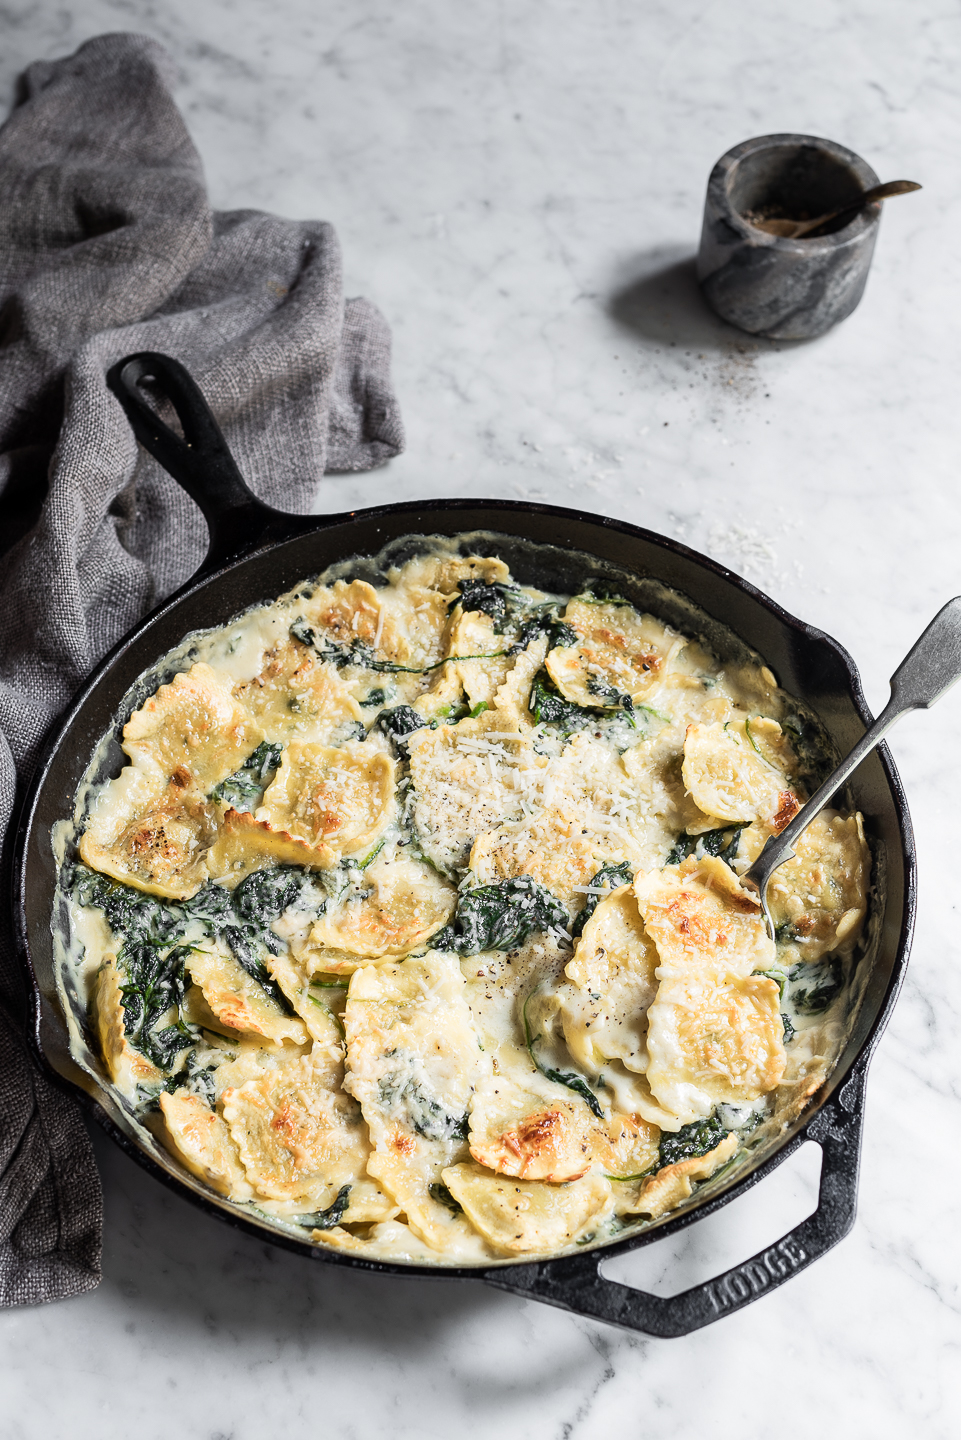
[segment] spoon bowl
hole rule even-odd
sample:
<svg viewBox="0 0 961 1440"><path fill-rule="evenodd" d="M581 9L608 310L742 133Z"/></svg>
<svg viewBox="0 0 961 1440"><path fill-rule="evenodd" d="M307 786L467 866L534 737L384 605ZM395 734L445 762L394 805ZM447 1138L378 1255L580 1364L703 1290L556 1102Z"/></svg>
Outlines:
<svg viewBox="0 0 961 1440"><path fill-rule="evenodd" d="M795 220L784 218L750 219L749 223L758 229L781 238L804 238L831 221L849 213L853 214L868 204L898 195L909 193L923 188L918 183L905 180L897 180L877 185L866 191L853 203L811 219Z"/></svg>

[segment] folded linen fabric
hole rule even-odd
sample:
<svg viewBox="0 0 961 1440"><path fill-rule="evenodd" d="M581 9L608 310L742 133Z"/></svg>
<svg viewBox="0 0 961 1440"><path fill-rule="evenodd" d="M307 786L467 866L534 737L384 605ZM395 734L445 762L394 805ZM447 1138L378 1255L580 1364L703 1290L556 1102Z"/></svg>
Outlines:
<svg viewBox="0 0 961 1440"><path fill-rule="evenodd" d="M325 470L364 470L383 463L404 448L401 422L389 378L390 334L381 314L363 299L343 300L338 239L329 223L289 221L255 211L211 212L196 151L170 94L171 62L160 45L145 36L113 33L87 42L69 59L34 64L26 73L20 102L0 132L0 807L8 868L11 815L49 726L94 663L137 619L187 578L203 557L207 535L198 509L137 445L104 376L115 359L138 350L164 351L185 362L200 384L247 479L261 498L283 510L307 511ZM0 913L0 1306L53 1300L95 1287L100 1275L101 1194L91 1148L76 1104L32 1065L24 1040L24 992L16 966L8 905Z"/></svg>

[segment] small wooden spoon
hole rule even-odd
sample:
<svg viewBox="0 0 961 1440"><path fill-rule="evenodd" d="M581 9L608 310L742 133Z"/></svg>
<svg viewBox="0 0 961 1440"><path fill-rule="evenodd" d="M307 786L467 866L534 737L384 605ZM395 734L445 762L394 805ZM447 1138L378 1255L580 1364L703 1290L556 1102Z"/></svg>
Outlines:
<svg viewBox="0 0 961 1440"><path fill-rule="evenodd" d="M801 238L848 211L856 211L871 202L921 189L921 184L904 180L898 180L876 186L863 193L856 201L833 212L827 213L813 219L800 221L785 219L766 219L748 222L756 228L779 237L788 238Z"/></svg>

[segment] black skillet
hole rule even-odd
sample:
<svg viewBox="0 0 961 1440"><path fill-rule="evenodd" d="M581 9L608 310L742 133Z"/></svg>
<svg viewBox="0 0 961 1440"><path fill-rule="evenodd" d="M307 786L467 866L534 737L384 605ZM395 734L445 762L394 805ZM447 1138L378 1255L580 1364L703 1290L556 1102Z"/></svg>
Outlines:
<svg viewBox="0 0 961 1440"><path fill-rule="evenodd" d="M261 504L247 489L199 389L180 363L148 352L116 364L107 377L139 440L199 504L211 532L208 554L198 573L114 648L81 691L50 741L23 808L15 852L15 901L21 953L32 996L32 1041L41 1063L74 1090L123 1149L160 1179L223 1221L318 1261L386 1274L483 1280L491 1285L634 1330L665 1337L683 1335L747 1304L813 1262L847 1234L855 1218L866 1070L890 1014L907 964L916 900L915 853L910 819L898 775L884 745L864 762L851 783L851 801L865 813L875 857L874 943L865 990L846 1048L832 1074L792 1125L741 1168L698 1189L684 1208L622 1241L572 1256L475 1269L421 1267L363 1259L298 1240L230 1207L165 1155L144 1145L111 1093L71 1057L55 978L51 928L57 873L50 837L53 823L70 817L73 798L102 736L117 727L146 695L142 676L191 631L214 627L340 560L372 556L402 537L486 531L519 580L553 592L570 591L571 576L616 576L619 588L683 628L701 633L723 658L732 633L764 658L786 690L810 705L840 753L846 753L871 721L853 661L835 640L795 619L748 583L712 561L668 539L616 520L525 502L460 500L402 503L324 517L288 515ZM601 1262L678 1231L744 1192L808 1140L817 1142L823 1155L818 1208L779 1242L708 1282L667 1299L603 1278ZM138 387L146 379L172 406L183 428L184 440L158 418ZM115 773L123 758L115 745L100 773Z"/></svg>

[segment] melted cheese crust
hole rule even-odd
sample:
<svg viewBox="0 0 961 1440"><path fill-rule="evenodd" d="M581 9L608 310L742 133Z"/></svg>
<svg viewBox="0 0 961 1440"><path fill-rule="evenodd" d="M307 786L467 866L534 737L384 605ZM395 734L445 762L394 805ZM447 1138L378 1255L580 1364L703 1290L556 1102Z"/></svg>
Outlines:
<svg viewBox="0 0 961 1440"><path fill-rule="evenodd" d="M616 704L615 694L626 694L639 703L660 683L669 662L684 642L654 617L640 614L630 605L605 603L575 598L565 607L564 620L576 632L578 639L574 645L554 648L547 657L546 667L564 697L580 705Z"/></svg>
<svg viewBox="0 0 961 1440"><path fill-rule="evenodd" d="M334 1047L315 1045L310 1053L224 1092L221 1108L248 1178L258 1194L268 1199L287 1203L292 1209L313 1212L327 1208L344 1185L353 1185L366 1175L371 1146L357 1106L344 1091L341 1058ZM397 1209L384 1200L379 1218L386 1218Z"/></svg>
<svg viewBox="0 0 961 1440"><path fill-rule="evenodd" d="M790 820L797 809L796 798L784 781L792 759L779 724L773 720L755 716L704 725L689 725L685 740L682 774L687 791L701 810L716 821L745 823L760 820L779 830Z"/></svg>
<svg viewBox="0 0 961 1440"><path fill-rule="evenodd" d="M477 1264L542 1257L604 1240L670 1212L749 1143L752 1127L792 1085L797 1106L829 1069L818 1015L838 1004L866 915L871 860L860 816L825 811L770 886L777 944L737 876L802 802L810 780L791 739L793 706L762 664L722 667L702 646L623 601L551 596L518 586L500 558L438 550L370 579L310 581L213 635L123 726L124 770L89 798L77 847L88 889L71 893L102 1064L111 1084L192 1176L322 1246L415 1263ZM791 1010L795 980L807 1009Z"/></svg>
<svg viewBox="0 0 961 1440"><path fill-rule="evenodd" d="M390 820L394 796L394 763L384 752L364 744L349 744L339 748L293 742L285 748L276 778L266 790L263 805L255 816L276 831L286 832L309 848L320 847L337 855L369 848L382 835Z"/></svg>
<svg viewBox="0 0 961 1440"><path fill-rule="evenodd" d="M314 964L330 971L345 970L345 954L360 960L402 956L422 948L427 940L447 922L453 913L456 897L455 887L428 865L412 857L378 857L365 873L370 892L332 915L320 917L310 932L310 945L322 953L311 957ZM328 957L324 955L325 949L340 953Z"/></svg>

